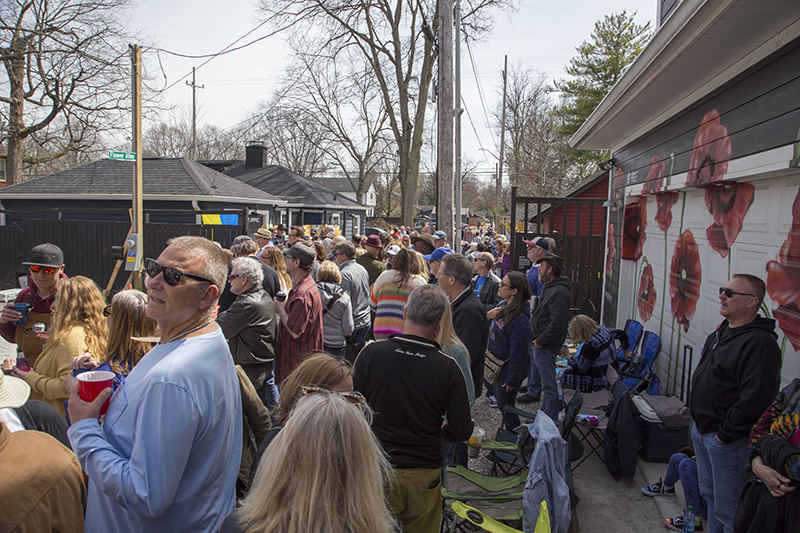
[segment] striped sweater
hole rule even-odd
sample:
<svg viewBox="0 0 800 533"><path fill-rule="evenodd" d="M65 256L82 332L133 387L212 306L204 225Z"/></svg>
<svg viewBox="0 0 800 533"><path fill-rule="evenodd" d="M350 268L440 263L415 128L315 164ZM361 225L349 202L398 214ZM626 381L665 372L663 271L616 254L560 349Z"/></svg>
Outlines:
<svg viewBox="0 0 800 533"><path fill-rule="evenodd" d="M373 327L374 339L379 340L385 340L391 335L403 332L403 317L407 300L414 288L428 284L424 277L417 275L411 277L405 286L401 287L398 286L400 274L392 269L382 273L376 280L371 289L370 298L370 306L376 315Z"/></svg>

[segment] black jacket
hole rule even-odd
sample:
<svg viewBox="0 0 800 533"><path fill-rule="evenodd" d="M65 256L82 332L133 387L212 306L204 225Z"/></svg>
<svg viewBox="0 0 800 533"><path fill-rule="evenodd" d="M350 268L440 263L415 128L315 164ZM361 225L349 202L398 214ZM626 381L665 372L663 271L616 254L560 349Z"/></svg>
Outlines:
<svg viewBox="0 0 800 533"><path fill-rule="evenodd" d="M241 365L257 389L262 385L268 365L274 359L277 322L273 299L259 286L239 295L228 310L218 316L217 321L228 343L235 364Z"/></svg>
<svg viewBox="0 0 800 533"><path fill-rule="evenodd" d="M482 389L482 384L485 360L485 354L488 342L490 322L486 318L486 313L474 290L470 287L455 299L451 304L454 330L469 352L471 373L475 388L476 397L480 396Z"/></svg>
<svg viewBox="0 0 800 533"><path fill-rule="evenodd" d="M262 287L270 297L274 298L277 293L280 289L280 280L278 274L271 266L267 265L253 256L252 259L258 261L262 269L263 275ZM221 313L227 310L235 300L237 296L230 291L230 283L227 282L218 300L219 312ZM231 273L232 267L228 266L228 276Z"/></svg>
<svg viewBox="0 0 800 533"><path fill-rule="evenodd" d="M640 438L634 417L633 403L627 386L620 380L615 383L612 400L606 410L608 418L608 423L604 436L604 461L608 470L617 482L622 477L633 477L636 470L637 460L637 453L640 446Z"/></svg>
<svg viewBox="0 0 800 533"><path fill-rule="evenodd" d="M736 439L748 437L750 430L777 395L782 361L773 319L766 319L759 316L751 322L740 327L730 328L726 319L706 340L701 359L694 373L689 404L692 417L700 434L716 433L722 443L729 443Z"/></svg>
<svg viewBox="0 0 800 533"><path fill-rule="evenodd" d="M71 448L67 434L68 426L64 419L56 409L51 405L45 402L34 400L28 400L26 403L14 410L26 430L35 430L47 433L55 438L65 446Z"/></svg>
<svg viewBox="0 0 800 533"><path fill-rule="evenodd" d="M563 275L545 284L531 317L531 325L533 329L533 339L544 349L559 351L566 338L570 314L569 307L571 284L568 278Z"/></svg>
<svg viewBox="0 0 800 533"><path fill-rule="evenodd" d="M483 285L480 291L479 300L483 307L485 312L487 312L497 306L501 300L498 294L499 287L501 283L501 279L497 277L491 270L487 275ZM471 285L474 291L475 285L480 275L475 274L472 279Z"/></svg>

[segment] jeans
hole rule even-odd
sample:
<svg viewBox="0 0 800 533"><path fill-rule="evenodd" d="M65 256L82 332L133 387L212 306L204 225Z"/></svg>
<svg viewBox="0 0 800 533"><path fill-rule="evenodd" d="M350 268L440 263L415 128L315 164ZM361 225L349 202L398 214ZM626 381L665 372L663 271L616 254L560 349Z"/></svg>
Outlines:
<svg viewBox="0 0 800 533"><path fill-rule="evenodd" d="M345 357L346 350L346 346L339 348L335 348L325 345L323 350L330 355L341 358Z"/></svg>
<svg viewBox="0 0 800 533"><path fill-rule="evenodd" d="M365 346L368 334L372 325L370 324L353 330L352 336L354 340L357 345L359 352Z"/></svg>
<svg viewBox="0 0 800 533"><path fill-rule="evenodd" d="M502 415L502 427L511 432L520 425L520 419L518 415L506 412L504 409L505 405L515 406L517 394L519 387L507 391L503 386L508 372L508 365L504 365L503 372L502 370L500 376L494 384L494 392L497 402L497 406Z"/></svg>
<svg viewBox="0 0 800 533"><path fill-rule="evenodd" d="M265 382L264 399L265 406L272 410L279 404L279 391L274 378L274 373L272 370Z"/></svg>
<svg viewBox="0 0 800 533"><path fill-rule="evenodd" d="M559 397L556 372L556 361L558 352L554 350L550 350L543 348L537 348L533 346L534 363L538 368L542 390L542 404L540 410L547 414L557 425L558 421L558 415L561 409L561 401Z"/></svg>
<svg viewBox="0 0 800 533"><path fill-rule="evenodd" d="M534 359L534 346L532 342L529 346L529 353L530 361L529 374L527 384L527 394L535 398L541 397L542 391L542 385L539 370Z"/></svg>
<svg viewBox="0 0 800 533"><path fill-rule="evenodd" d="M704 499L700 496L699 492L697 468L697 463L685 454L681 453L675 453L670 458L666 474L663 480L664 485L670 487L674 487L678 480L682 485L687 508L691 505L696 516L707 516L707 507Z"/></svg>
<svg viewBox="0 0 800 533"><path fill-rule="evenodd" d="M716 439L716 433L700 434L695 426L691 432L697 461L700 494L706 502L708 509L708 523L710 533L732 533L734 518L740 494L744 484L742 473L747 464L747 438L741 438L726 444Z"/></svg>
<svg viewBox="0 0 800 533"><path fill-rule="evenodd" d="M443 467L442 475L444 476L444 468L448 465L452 464L464 466L464 467L468 466L468 446L466 442L455 442L443 441L442 445Z"/></svg>

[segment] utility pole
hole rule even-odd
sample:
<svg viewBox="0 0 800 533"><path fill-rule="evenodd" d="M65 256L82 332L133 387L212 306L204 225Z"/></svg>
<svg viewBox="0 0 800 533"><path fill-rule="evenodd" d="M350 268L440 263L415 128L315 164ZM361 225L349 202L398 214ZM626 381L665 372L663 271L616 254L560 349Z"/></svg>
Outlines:
<svg viewBox="0 0 800 533"><path fill-rule="evenodd" d="M197 89L203 89L205 85L197 85L195 75L195 67L193 67L192 74L192 81L190 84L187 80L185 83L192 88L192 127L191 136L190 159L194 160L196 157L196 121L197 117L196 108L196 93Z"/></svg>
<svg viewBox="0 0 800 533"><path fill-rule="evenodd" d="M140 45L131 45L132 57L132 93L133 97L132 116L132 150L136 155L133 165L132 188L132 224L134 235L139 237L128 238L126 244L128 248L128 257L132 252L135 258L134 263L135 267L132 272L132 283L134 288L144 290L143 280L141 274L140 268L143 250L143 225L142 152L142 58Z"/></svg>
<svg viewBox="0 0 800 533"><path fill-rule="evenodd" d="M462 209L462 171L461 148L461 117L463 110L461 107L461 59L460 46L461 24L461 11L460 6L461 0L455 0L455 105L455 169L454 173L455 177L455 209L456 225L454 243L457 248L452 248L459 251L461 243Z"/></svg>
<svg viewBox="0 0 800 533"><path fill-rule="evenodd" d="M453 89L453 0L440 0L439 5L439 47L438 58L439 62L438 79L439 84L438 113L438 150L437 157L438 187L437 228L442 230L448 235L448 241L452 248L456 250L453 223L453 117L454 112Z"/></svg>
<svg viewBox="0 0 800 533"><path fill-rule="evenodd" d="M503 95L501 121L501 135L499 159L496 187L497 205L496 224L495 231L499 231L501 226L502 216L501 210L502 204L501 196L502 190L502 177L503 167L504 145L505 130L506 110L507 78L507 54L504 61L504 69L502 73L503 79ZM511 221L512 224L516 221Z"/></svg>

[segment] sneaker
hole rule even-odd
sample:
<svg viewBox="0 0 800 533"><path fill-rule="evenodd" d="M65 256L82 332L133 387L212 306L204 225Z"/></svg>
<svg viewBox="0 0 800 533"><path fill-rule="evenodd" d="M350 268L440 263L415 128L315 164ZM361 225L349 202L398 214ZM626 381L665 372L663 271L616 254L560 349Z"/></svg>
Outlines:
<svg viewBox="0 0 800 533"><path fill-rule="evenodd" d="M678 516L673 518L664 518L663 521L664 526L670 530L683 531L683 516ZM703 530L702 522L699 517L695 517L695 532L702 532Z"/></svg>
<svg viewBox="0 0 800 533"><path fill-rule="evenodd" d="M528 386L524 385L520 387L518 391L520 393L526 393L527 391L527 387Z"/></svg>
<svg viewBox="0 0 800 533"><path fill-rule="evenodd" d="M676 493L674 487L672 488L665 486L660 478L659 481L649 486L641 488L642 493L648 496L674 496Z"/></svg>
<svg viewBox="0 0 800 533"><path fill-rule="evenodd" d="M540 397L534 397L527 393L523 393L525 394L518 395L516 399L517 402L523 404L529 404L534 402L538 402L540 401Z"/></svg>
<svg viewBox="0 0 800 533"><path fill-rule="evenodd" d="M488 399L490 407L497 408L497 401L495 397L493 396L488 396Z"/></svg>

